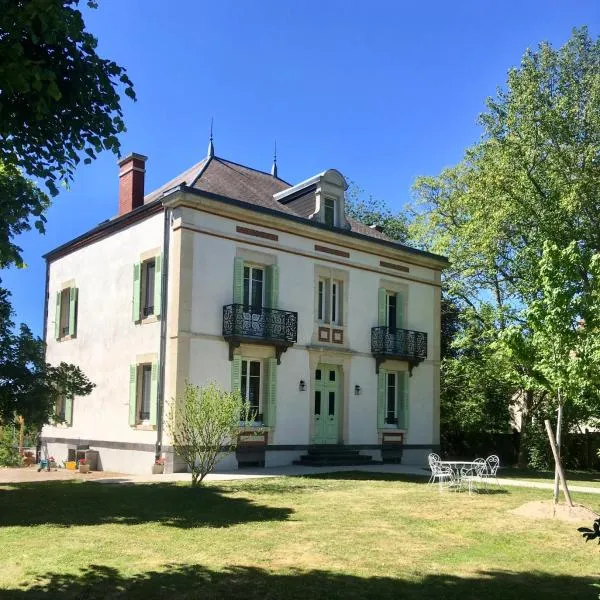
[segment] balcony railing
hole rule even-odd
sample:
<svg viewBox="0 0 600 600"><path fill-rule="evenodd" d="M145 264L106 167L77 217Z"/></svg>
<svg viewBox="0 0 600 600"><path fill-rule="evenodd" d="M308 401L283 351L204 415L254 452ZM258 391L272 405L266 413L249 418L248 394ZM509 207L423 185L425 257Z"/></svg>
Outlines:
<svg viewBox="0 0 600 600"><path fill-rule="evenodd" d="M427 358L427 333L417 331L402 329L391 329L386 326L380 326L371 328L371 352L376 356L376 370L378 373L380 363L387 358L395 358L401 360L405 360L409 362L409 369L411 373L413 367Z"/></svg>
<svg viewBox="0 0 600 600"><path fill-rule="evenodd" d="M223 307L223 337L230 342L230 358L232 358L234 347L239 346L240 342L245 341L272 345L276 346L278 362L282 352L297 341L297 333L298 313L296 312L263 307L257 308L241 304L231 304Z"/></svg>

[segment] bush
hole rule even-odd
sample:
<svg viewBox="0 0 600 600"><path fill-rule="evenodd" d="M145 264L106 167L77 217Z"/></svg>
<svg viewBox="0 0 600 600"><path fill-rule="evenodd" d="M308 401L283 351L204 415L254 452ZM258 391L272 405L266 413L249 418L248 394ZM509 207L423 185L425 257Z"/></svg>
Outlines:
<svg viewBox="0 0 600 600"><path fill-rule="evenodd" d="M0 466L11 467L21 466L22 460L17 447L17 438L15 429L10 426L5 426L0 428Z"/></svg>

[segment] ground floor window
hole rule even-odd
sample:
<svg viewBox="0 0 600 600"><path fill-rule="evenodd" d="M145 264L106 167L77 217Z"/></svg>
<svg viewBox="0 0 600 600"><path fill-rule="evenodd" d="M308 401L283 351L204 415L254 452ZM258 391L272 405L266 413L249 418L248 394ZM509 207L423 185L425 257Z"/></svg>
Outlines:
<svg viewBox="0 0 600 600"><path fill-rule="evenodd" d="M251 412L256 415L256 420L262 420L262 396L261 392L262 386L262 363L258 360L242 359L241 366L241 393L244 399L249 403Z"/></svg>
<svg viewBox="0 0 600 600"><path fill-rule="evenodd" d="M139 366L139 374L138 379L139 383L138 400L138 421L142 423L147 422L150 418L151 402L152 380L152 364L143 364Z"/></svg>

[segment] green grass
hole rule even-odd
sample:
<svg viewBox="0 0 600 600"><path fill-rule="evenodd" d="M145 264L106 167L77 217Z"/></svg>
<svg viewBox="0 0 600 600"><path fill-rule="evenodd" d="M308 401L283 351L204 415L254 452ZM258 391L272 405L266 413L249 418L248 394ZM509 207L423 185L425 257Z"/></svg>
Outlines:
<svg viewBox="0 0 600 600"><path fill-rule="evenodd" d="M513 478L525 481L550 483L554 483L554 471L537 471L528 469L508 468L501 468L497 475L502 478ZM600 473L596 471L567 471L566 474L568 485L587 487L596 487L600 488Z"/></svg>
<svg viewBox="0 0 600 600"><path fill-rule="evenodd" d="M598 598L599 545L584 542L573 523L525 519L508 512L527 501L550 497L540 490L513 488L477 495L449 492L426 486L421 479L362 473L340 473L315 477L230 481L195 489L182 485L116 485L68 481L0 486L0 600L73 599L242 599L246 600L329 599L427 599ZM600 511L600 496L577 495L576 500Z"/></svg>

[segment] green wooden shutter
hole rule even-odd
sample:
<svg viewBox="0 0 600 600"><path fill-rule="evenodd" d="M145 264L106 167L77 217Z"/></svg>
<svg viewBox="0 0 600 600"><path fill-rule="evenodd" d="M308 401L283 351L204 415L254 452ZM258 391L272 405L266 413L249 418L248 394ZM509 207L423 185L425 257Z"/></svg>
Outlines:
<svg viewBox="0 0 600 600"><path fill-rule="evenodd" d="M55 320L55 340L59 340L61 336L60 328L61 308L61 292L57 292L56 297Z"/></svg>
<svg viewBox="0 0 600 600"><path fill-rule="evenodd" d="M397 293L396 300L396 326L399 330L404 328L404 299L402 294Z"/></svg>
<svg viewBox="0 0 600 600"><path fill-rule="evenodd" d="M71 287L69 291L69 336L76 336L77 316L78 288Z"/></svg>
<svg viewBox="0 0 600 600"><path fill-rule="evenodd" d="M133 287L132 318L135 323L140 319L140 313L141 291L141 264L136 262L133 266Z"/></svg>
<svg viewBox="0 0 600 600"><path fill-rule="evenodd" d="M383 326L387 325L386 299L386 288L379 288L378 293L378 325Z"/></svg>
<svg viewBox="0 0 600 600"><path fill-rule="evenodd" d="M377 404L377 424L378 428L383 428L385 423L386 387L387 389L387 371L380 367L378 377Z"/></svg>
<svg viewBox="0 0 600 600"><path fill-rule="evenodd" d="M407 372L401 372L397 374L399 379L398 404L398 427L401 429L408 429L409 419L409 409L408 388L409 384Z"/></svg>
<svg viewBox="0 0 600 600"><path fill-rule="evenodd" d="M233 285L233 304L239 304L243 303L244 275L244 262L243 258L239 257L235 257L234 260Z"/></svg>
<svg viewBox="0 0 600 600"><path fill-rule="evenodd" d="M270 358L265 360L264 366L265 366L264 396L263 405L263 423L267 426L274 427L276 422L277 387L277 358Z"/></svg>
<svg viewBox="0 0 600 600"><path fill-rule="evenodd" d="M231 369L231 392L241 391L241 371L242 357L239 355L234 355L233 357Z"/></svg>
<svg viewBox="0 0 600 600"><path fill-rule="evenodd" d="M73 413L73 397L69 395L65 399L65 420L67 424L67 425L71 426L72 425Z"/></svg>
<svg viewBox="0 0 600 600"><path fill-rule="evenodd" d="M279 302L279 269L278 265L271 265L266 268L266 293L265 295L267 307L277 309Z"/></svg>
<svg viewBox="0 0 600 600"><path fill-rule="evenodd" d="M138 369L137 365L130 365L130 373L129 396L129 426L135 426L137 422L137 377Z"/></svg>
<svg viewBox="0 0 600 600"><path fill-rule="evenodd" d="M155 265L154 300L154 315L158 317L161 313L162 291L162 255L160 254L155 257Z"/></svg>
<svg viewBox="0 0 600 600"><path fill-rule="evenodd" d="M156 426L157 422L157 416L158 382L158 364L155 362L153 362L151 368L151 385L150 408L150 413L149 422L151 426Z"/></svg>

